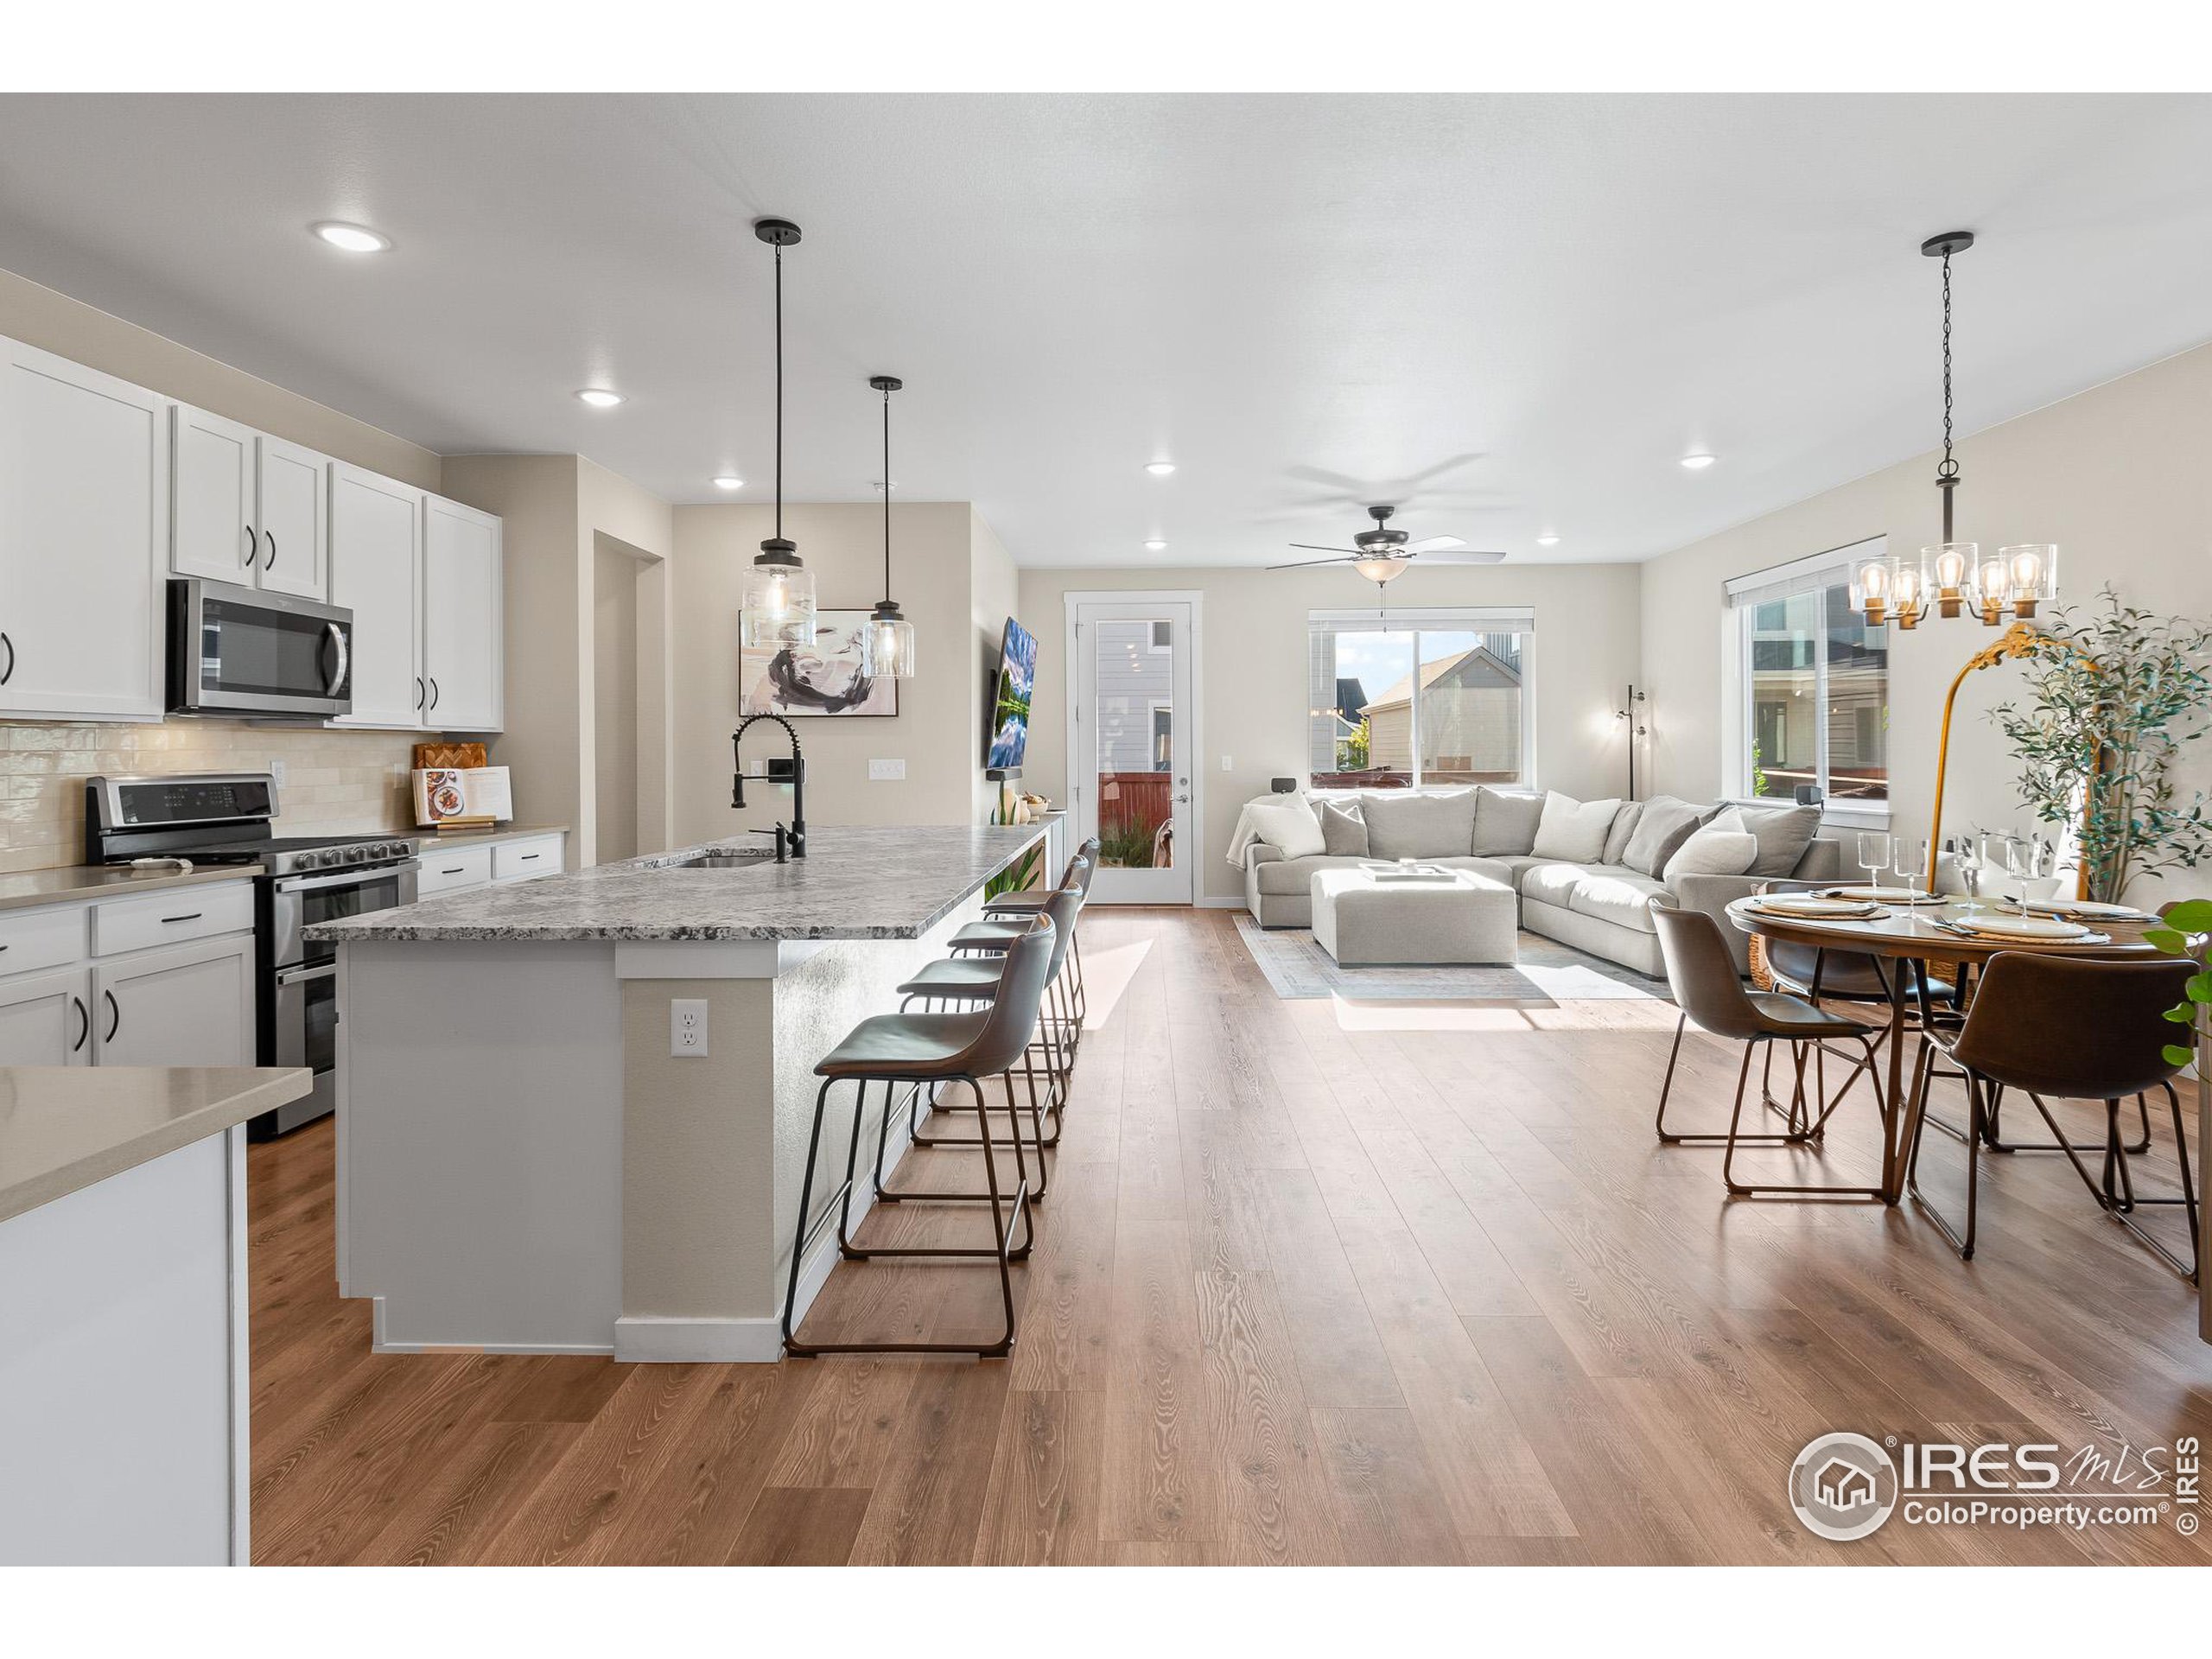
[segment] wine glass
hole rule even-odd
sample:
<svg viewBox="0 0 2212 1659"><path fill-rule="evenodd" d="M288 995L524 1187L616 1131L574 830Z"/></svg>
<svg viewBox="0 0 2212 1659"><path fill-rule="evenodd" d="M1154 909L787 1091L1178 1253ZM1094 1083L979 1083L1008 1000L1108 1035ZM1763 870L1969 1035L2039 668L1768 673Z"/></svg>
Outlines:
<svg viewBox="0 0 2212 1659"><path fill-rule="evenodd" d="M2019 915L2024 918L2033 870L2033 853L2030 845L2018 837L2007 836L2003 841L2004 863L2012 890L2011 895Z"/></svg>
<svg viewBox="0 0 2212 1659"><path fill-rule="evenodd" d="M1952 849L1962 892L1962 907L1970 914L1979 910L1980 888L1983 862L1979 837L1967 834L1957 838Z"/></svg>
<svg viewBox="0 0 2212 1659"><path fill-rule="evenodd" d="M1928 842L1924 839L1912 839L1900 836L1894 838L1892 865L1909 901L1916 892L1918 880L1928 868Z"/></svg>
<svg viewBox="0 0 2212 1659"><path fill-rule="evenodd" d="M1857 836L1857 864L1868 872L1870 889L1879 892L1879 874L1889 867L1891 857L1891 837L1886 833L1863 831Z"/></svg>

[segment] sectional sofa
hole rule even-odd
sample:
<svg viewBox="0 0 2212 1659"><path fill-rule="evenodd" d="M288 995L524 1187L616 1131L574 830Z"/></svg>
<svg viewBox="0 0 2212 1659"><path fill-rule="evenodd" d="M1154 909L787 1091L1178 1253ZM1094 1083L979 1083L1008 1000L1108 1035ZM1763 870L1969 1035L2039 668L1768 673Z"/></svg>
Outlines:
<svg viewBox="0 0 2212 1659"><path fill-rule="evenodd" d="M1240 849L1248 908L1264 928L1310 926L1309 880L1315 871L1384 861L1417 861L1473 871L1509 886L1517 893L1520 924L1527 930L1656 977L1663 971L1649 902L1657 893L1722 920L1726 906L1772 879L1837 880L1845 872L1840 843L1820 836L1818 807L1697 805L1660 796L1646 802L1580 803L1553 796L1554 810L1594 855L1568 858L1538 851L1548 797L1485 787L1452 791L1377 791L1276 797L1276 804L1303 800L1324 833L1325 851L1290 856L1259 832ZM1732 810L1757 844L1751 867L1734 874L1686 869L1678 856L1690 836ZM1723 926L1741 969L1748 970L1748 938L1732 926Z"/></svg>

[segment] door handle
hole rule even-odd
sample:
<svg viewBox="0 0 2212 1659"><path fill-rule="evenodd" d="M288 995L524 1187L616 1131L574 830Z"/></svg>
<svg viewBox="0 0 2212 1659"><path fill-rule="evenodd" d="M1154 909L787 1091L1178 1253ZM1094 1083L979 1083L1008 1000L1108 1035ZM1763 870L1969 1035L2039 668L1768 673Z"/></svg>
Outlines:
<svg viewBox="0 0 2212 1659"><path fill-rule="evenodd" d="M276 556L276 540L273 532L264 528L263 534L266 543L266 553L263 565L264 571L272 570Z"/></svg>
<svg viewBox="0 0 2212 1659"><path fill-rule="evenodd" d="M111 989L103 988L102 995L111 1012L111 1027L103 1038L104 1045L113 1042L119 1030L120 1020L120 1007Z"/></svg>
<svg viewBox="0 0 2212 1659"><path fill-rule="evenodd" d="M68 1000L80 1016L80 1033L68 1052L75 1053L82 1051L89 1039L91 1022L90 1013L85 1003L73 994Z"/></svg>
<svg viewBox="0 0 2212 1659"><path fill-rule="evenodd" d="M250 524L244 526L244 535L245 543L245 563L249 568L255 564L258 548L256 531Z"/></svg>
<svg viewBox="0 0 2212 1659"><path fill-rule="evenodd" d="M4 685L11 679L16 665L16 650L11 640L4 631L0 631L0 645L5 645L7 651L7 664L4 671L0 671L0 685Z"/></svg>
<svg viewBox="0 0 2212 1659"><path fill-rule="evenodd" d="M346 682L349 668L350 652L345 630L335 620L326 623L327 635L336 653L336 666L330 682L326 686L326 695L335 696Z"/></svg>

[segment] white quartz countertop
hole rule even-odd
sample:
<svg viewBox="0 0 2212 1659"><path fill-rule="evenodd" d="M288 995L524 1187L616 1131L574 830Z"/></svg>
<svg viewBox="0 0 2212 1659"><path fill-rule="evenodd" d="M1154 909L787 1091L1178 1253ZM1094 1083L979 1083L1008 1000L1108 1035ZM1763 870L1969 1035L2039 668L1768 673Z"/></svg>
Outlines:
<svg viewBox="0 0 2212 1659"><path fill-rule="evenodd" d="M685 861L721 848L758 853L760 838L741 837L510 885L474 889L311 927L309 939L340 943L380 940L817 940L917 938L1044 837L1045 825L827 827L810 830L808 856L780 865L764 856L732 868L682 868Z"/></svg>
<svg viewBox="0 0 2212 1659"><path fill-rule="evenodd" d="M0 1222L55 1200L308 1094L314 1074L301 1068L102 1067L0 1067Z"/></svg>

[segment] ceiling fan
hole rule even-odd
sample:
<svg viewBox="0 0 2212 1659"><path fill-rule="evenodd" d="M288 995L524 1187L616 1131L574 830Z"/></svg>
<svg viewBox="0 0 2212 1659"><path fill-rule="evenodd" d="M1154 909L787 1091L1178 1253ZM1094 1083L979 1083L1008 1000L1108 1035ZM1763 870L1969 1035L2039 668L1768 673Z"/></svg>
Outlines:
<svg viewBox="0 0 2212 1659"><path fill-rule="evenodd" d="M1353 536L1351 549L1292 543L1294 548L1331 553L1336 557L1268 567L1272 569L1299 569L1339 563L1351 563L1361 575L1382 587L1421 557L1433 564L1483 565L1502 562L1507 556L1503 551L1471 550L1463 538L1449 535L1432 536L1413 542L1406 531L1387 527L1395 509L1387 505L1373 505L1366 509L1375 525Z"/></svg>

